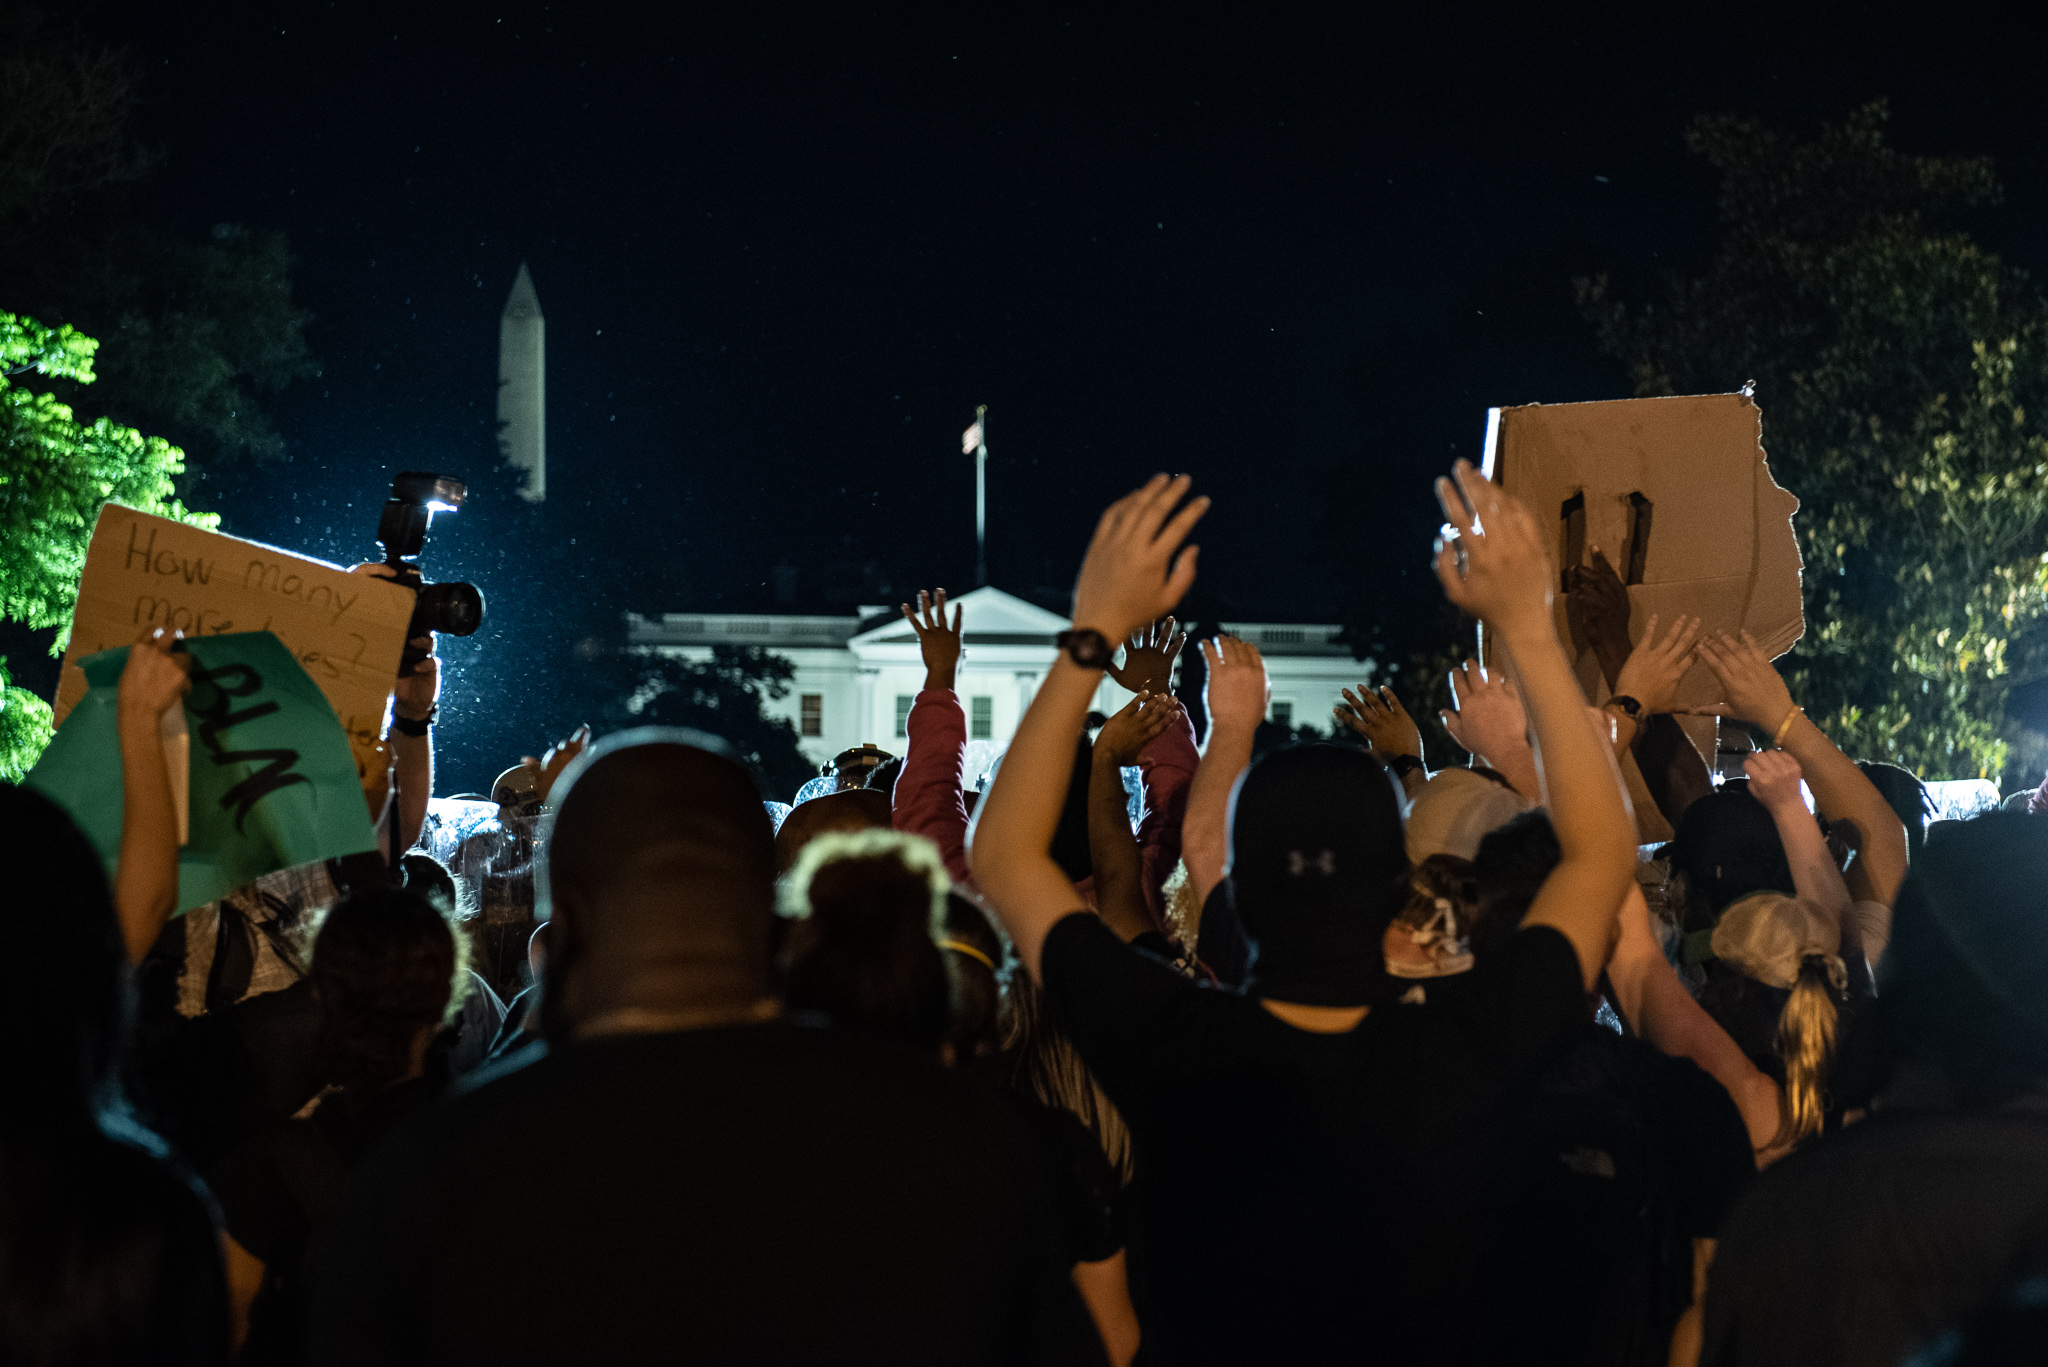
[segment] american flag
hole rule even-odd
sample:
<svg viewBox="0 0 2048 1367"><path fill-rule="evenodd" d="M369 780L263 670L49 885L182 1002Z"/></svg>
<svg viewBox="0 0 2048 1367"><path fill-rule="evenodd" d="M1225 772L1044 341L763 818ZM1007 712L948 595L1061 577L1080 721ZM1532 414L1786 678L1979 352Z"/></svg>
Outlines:
<svg viewBox="0 0 2048 1367"><path fill-rule="evenodd" d="M962 441L963 454L973 454L983 442L983 428L981 422L977 421L964 430Z"/></svg>

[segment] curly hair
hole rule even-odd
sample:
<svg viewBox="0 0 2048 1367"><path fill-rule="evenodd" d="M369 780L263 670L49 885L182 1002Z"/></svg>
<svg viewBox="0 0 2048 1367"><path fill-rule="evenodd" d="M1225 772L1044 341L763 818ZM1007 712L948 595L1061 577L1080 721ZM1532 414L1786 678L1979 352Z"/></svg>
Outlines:
<svg viewBox="0 0 2048 1367"><path fill-rule="evenodd" d="M416 891L379 888L356 891L326 912L315 927L310 978L321 1009L320 1053L325 1081L348 1091L374 1092L404 1079L411 1066L413 1048L422 1029L454 1021L467 994L469 945L443 906Z"/></svg>

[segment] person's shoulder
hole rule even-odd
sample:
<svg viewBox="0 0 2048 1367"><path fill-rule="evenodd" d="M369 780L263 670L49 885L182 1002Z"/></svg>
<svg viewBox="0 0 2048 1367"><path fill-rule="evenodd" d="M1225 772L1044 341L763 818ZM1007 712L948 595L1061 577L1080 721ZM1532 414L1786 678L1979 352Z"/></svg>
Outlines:
<svg viewBox="0 0 2048 1367"><path fill-rule="evenodd" d="M104 1117L92 1144L99 1151L93 1188L114 1206L169 1219L172 1224L198 1224L210 1229L219 1223L219 1212L209 1188L151 1131L123 1117Z"/></svg>

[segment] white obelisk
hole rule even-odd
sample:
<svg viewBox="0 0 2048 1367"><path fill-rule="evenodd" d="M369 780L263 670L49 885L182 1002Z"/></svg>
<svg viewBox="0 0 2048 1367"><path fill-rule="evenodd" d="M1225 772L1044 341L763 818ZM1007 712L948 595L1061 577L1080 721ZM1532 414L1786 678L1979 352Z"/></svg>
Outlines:
<svg viewBox="0 0 2048 1367"><path fill-rule="evenodd" d="M500 450L510 466L526 475L520 493L527 501L540 502L545 498L545 324L527 265L521 262L502 316L499 388L497 411Z"/></svg>

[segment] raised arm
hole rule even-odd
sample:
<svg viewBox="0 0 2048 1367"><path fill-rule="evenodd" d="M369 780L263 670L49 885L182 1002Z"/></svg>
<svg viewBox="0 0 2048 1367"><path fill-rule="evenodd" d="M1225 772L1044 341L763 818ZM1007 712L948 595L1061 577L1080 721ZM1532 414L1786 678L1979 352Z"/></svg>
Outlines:
<svg viewBox="0 0 2048 1367"><path fill-rule="evenodd" d="M1137 835L1143 890L1150 920L1157 927L1166 924L1161 888L1181 856L1182 827L1189 789L1199 758L1185 708L1177 708L1175 717L1131 762L1143 769L1146 808ZM1168 616L1137 630L1125 644L1122 665L1111 664L1107 673L1128 691L1166 697L1172 693L1177 665L1186 638L1173 616Z"/></svg>
<svg viewBox="0 0 2048 1367"><path fill-rule="evenodd" d="M1074 888L1048 853L1072 772L1074 746L1103 670L1083 666L1064 651L1055 661L1022 720L998 774L981 804L972 851L973 874L982 892L995 907L1029 973L1038 978L1043 941L1054 923L1079 907ZM1201 497L1174 511L1190 488L1187 476L1170 479L1162 474L1111 506L1100 519L1077 580L1074 599L1075 649L1098 643L1105 660L1113 643L1176 607L1195 577L1197 547L1181 545L1210 502Z"/></svg>
<svg viewBox="0 0 2048 1367"><path fill-rule="evenodd" d="M1190 787L1182 831L1182 854L1198 904L1203 904L1223 876L1228 852L1228 804L1236 780L1250 764L1255 731L1268 705L1269 682L1258 649L1234 637L1222 636L1199 644L1206 665L1205 702L1210 716L1207 744Z"/></svg>
<svg viewBox="0 0 2048 1367"><path fill-rule="evenodd" d="M1334 718L1364 738L1370 752L1397 775L1406 795L1412 800L1429 778L1425 760L1421 732L1390 687L1370 688L1362 685L1356 689L1342 689L1343 700L1333 709Z"/></svg>
<svg viewBox="0 0 2048 1367"><path fill-rule="evenodd" d="M1618 939L1608 966L1608 978L1615 991L1615 1004L1632 1030L1666 1056L1691 1060L1721 1084L1738 1106L1754 1150L1761 1152L1771 1145L1781 1126L1781 1094L1776 1083L1754 1065L1719 1024L1697 1002L1683 984L1651 932L1647 908L1639 887L1627 893L1620 918Z"/></svg>
<svg viewBox="0 0 2048 1367"><path fill-rule="evenodd" d="M1093 749L1089 789L1089 840L1092 876L1099 916L1125 942L1158 928L1143 889L1143 861L1131 826L1121 770L1135 761L1139 752L1173 720L1180 707L1177 700L1141 692L1100 729Z"/></svg>
<svg viewBox="0 0 2048 1367"><path fill-rule="evenodd" d="M441 682L439 658L431 653L434 639L430 636L411 642L429 652L410 674L399 677L394 688L393 722L386 738L392 748L397 797L394 819L397 823L397 845L400 852L413 848L424 825L434 785L434 746L431 725L436 715Z"/></svg>
<svg viewBox="0 0 2048 1367"><path fill-rule="evenodd" d="M1904 826L1876 787L1795 704L1775 668L1746 632L1740 642L1725 634L1700 641L1700 653L1726 689L1727 703L1699 710L1746 721L1759 728L1796 759L1821 815L1842 832L1858 852L1845 880L1854 899L1891 906L1908 866Z"/></svg>
<svg viewBox="0 0 2048 1367"><path fill-rule="evenodd" d="M917 608L902 604L901 611L917 633L926 670L923 690L918 694L906 723L907 742L904 763L892 796L892 826L930 839L939 847L949 874L957 883L972 884L965 847L968 824L963 773L967 735L966 719L954 689L957 666L962 653L962 608L956 606L948 624L945 590L919 591Z"/></svg>
<svg viewBox="0 0 2048 1367"><path fill-rule="evenodd" d="M1502 671L1488 671L1475 659L1448 673L1453 708L1440 712L1440 719L1456 743L1503 776L1518 793L1534 805L1544 802L1535 757L1529 740L1527 719L1515 682Z"/></svg>
<svg viewBox="0 0 2048 1367"><path fill-rule="evenodd" d="M1851 899L1845 880L1800 792L1801 770L1797 760L1784 750L1756 752L1744 762L1750 790L1770 814L1792 871L1795 893L1828 913L1839 925Z"/></svg>
<svg viewBox="0 0 2048 1367"><path fill-rule="evenodd" d="M179 876L176 814L170 776L160 731L163 714L180 703L189 686L189 656L172 653L177 636L156 628L144 632L130 649L117 690L117 730L122 768L122 823L113 892L124 941L131 961L139 964L176 908Z"/></svg>
<svg viewBox="0 0 2048 1367"><path fill-rule="evenodd" d="M1434 561L1437 574L1454 606L1480 618L1513 659L1561 852L1560 860L1537 893L1522 924L1551 926L1566 936L1577 952L1588 991L1607 963L1621 900L1633 885L1635 827L1616 762L1593 725L1550 618L1552 571L1535 520L1522 504L1461 460L1455 466L1455 480L1439 479L1437 494L1456 535L1444 537Z"/></svg>

